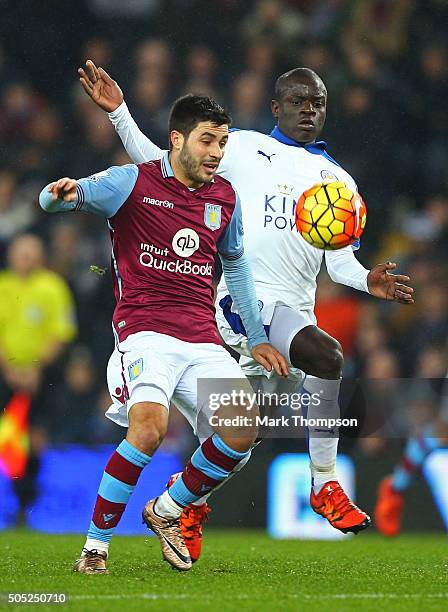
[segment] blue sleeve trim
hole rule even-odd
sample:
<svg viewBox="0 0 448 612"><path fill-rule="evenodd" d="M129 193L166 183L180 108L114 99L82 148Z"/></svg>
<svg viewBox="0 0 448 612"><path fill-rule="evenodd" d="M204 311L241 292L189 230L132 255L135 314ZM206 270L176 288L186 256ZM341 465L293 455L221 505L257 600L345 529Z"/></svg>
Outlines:
<svg viewBox="0 0 448 612"><path fill-rule="evenodd" d="M77 199L78 197L77 203L75 207L75 211L81 210L85 201L85 197L84 192L81 185L78 182L77 187Z"/></svg>

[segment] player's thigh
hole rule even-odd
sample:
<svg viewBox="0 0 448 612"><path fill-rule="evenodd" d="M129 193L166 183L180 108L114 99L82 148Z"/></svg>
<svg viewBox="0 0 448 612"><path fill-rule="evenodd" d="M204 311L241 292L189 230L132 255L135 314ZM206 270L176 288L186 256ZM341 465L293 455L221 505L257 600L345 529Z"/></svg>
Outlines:
<svg viewBox="0 0 448 612"><path fill-rule="evenodd" d="M107 370L108 385L113 404L106 414L110 419L126 427L129 421L128 415L133 404L150 403L164 406L168 410L172 395L177 384L188 364L188 356L183 347L176 339L162 334L151 333L133 335L116 347L110 358Z"/></svg>
<svg viewBox="0 0 448 612"><path fill-rule="evenodd" d="M273 346L283 354L288 361L289 365L297 367L291 358L291 346L294 339L308 327L316 327L316 320L312 311L297 311L287 305L279 304L275 308L271 322L269 332L269 339Z"/></svg>
<svg viewBox="0 0 448 612"><path fill-rule="evenodd" d="M252 387L239 365L222 346L209 344L202 345L196 359L193 359L180 380L173 396L173 402L190 423L194 431L201 441L205 439L216 431L220 431L220 425L217 421L217 417L223 418L249 415L254 422L248 423L249 427L256 424L256 417L258 413L258 407L255 400ZM234 425L222 425L226 428Z"/></svg>

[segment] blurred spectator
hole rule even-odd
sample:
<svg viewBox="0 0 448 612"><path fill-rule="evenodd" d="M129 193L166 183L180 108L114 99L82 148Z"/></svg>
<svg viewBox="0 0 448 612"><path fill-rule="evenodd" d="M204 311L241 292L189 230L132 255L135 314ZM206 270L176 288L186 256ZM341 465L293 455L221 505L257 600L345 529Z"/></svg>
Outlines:
<svg viewBox="0 0 448 612"><path fill-rule="evenodd" d="M199 45L193 47L188 53L186 59L186 76L185 93L191 93L199 95L205 95L219 99L220 97L217 86L217 74L218 62L214 53L210 47L203 45Z"/></svg>
<svg viewBox="0 0 448 612"><path fill-rule="evenodd" d="M8 249L8 268L0 272L0 293L2 297L0 304L0 367L3 377L11 388L33 395L37 392L44 370L58 358L66 344L72 340L76 334L76 326L72 295L63 279L45 267L45 252L43 243L38 237L30 234L23 234L14 239Z"/></svg>
<svg viewBox="0 0 448 612"><path fill-rule="evenodd" d="M142 42L137 48L135 56L135 65L132 69L139 75L146 78L159 77L165 80L171 76L172 66L172 61L170 48L164 40L154 39L149 39Z"/></svg>
<svg viewBox="0 0 448 612"><path fill-rule="evenodd" d="M90 352L86 347L79 345L71 349L63 374L63 378L56 385L46 409L47 428L50 433L52 441L56 443L72 442L77 443L86 443L89 438L89 432L85 425L96 408L97 396L97 374Z"/></svg>
<svg viewBox="0 0 448 612"><path fill-rule="evenodd" d="M15 82L6 86L1 93L0 100L0 139L5 143L7 142L16 144L27 139L29 134L29 126L32 119L44 106L43 101L37 93L31 88L29 84L22 82Z"/></svg>
<svg viewBox="0 0 448 612"><path fill-rule="evenodd" d="M342 43L351 46L367 41L373 45L383 57L397 60L405 50L408 33L409 20L415 4L414 0L395 0L391 2L383 0L358 0L352 7L350 21L343 33L342 38Z"/></svg>
<svg viewBox="0 0 448 612"><path fill-rule="evenodd" d="M273 120L265 95L265 85L263 80L256 74L245 73L238 76L233 83L232 92L232 100L231 104L233 124L237 129L254 129L264 132L270 132L273 127Z"/></svg>
<svg viewBox="0 0 448 612"><path fill-rule="evenodd" d="M95 37L87 40L84 44L80 55L82 64L89 59L93 61L95 65L100 66L107 70L109 69L113 56L113 50L110 41L105 38Z"/></svg>
<svg viewBox="0 0 448 612"><path fill-rule="evenodd" d="M241 28L242 37L246 40L262 39L274 42L279 49L285 52L292 43L296 44L299 37L304 35L306 26L306 22L304 16L297 10L291 8L282 0L256 0L254 10L249 13L243 22Z"/></svg>
<svg viewBox="0 0 448 612"><path fill-rule="evenodd" d="M448 354L446 349L438 345L431 345L419 353L416 373L417 376L422 378L437 379L441 379L446 377L448 370Z"/></svg>
<svg viewBox="0 0 448 612"><path fill-rule="evenodd" d="M19 233L30 229L36 220L37 214L37 210L31 194L26 188L19 189L18 182L19 178L16 171L12 168L0 167L0 262L4 264L5 252L6 248L10 240Z"/></svg>
<svg viewBox="0 0 448 612"><path fill-rule="evenodd" d="M269 79L272 83L271 89L273 89L272 75L276 72L277 59L277 48L270 40L258 39L246 48L246 57L245 59L247 72L257 75L267 81Z"/></svg>
<svg viewBox="0 0 448 612"><path fill-rule="evenodd" d="M123 429L112 421L105 417L105 413L111 405L111 399L107 387L102 388L97 396L95 405L91 407L89 414L86 419L84 426L84 434L88 443L93 444L104 444L119 443L123 438Z"/></svg>

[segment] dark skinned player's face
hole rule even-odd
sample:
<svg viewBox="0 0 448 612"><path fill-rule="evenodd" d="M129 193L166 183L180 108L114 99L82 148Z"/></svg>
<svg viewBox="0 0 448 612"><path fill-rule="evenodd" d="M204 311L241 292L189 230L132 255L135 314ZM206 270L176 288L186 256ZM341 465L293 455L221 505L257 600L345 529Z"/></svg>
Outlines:
<svg viewBox="0 0 448 612"><path fill-rule="evenodd" d="M306 144L314 142L322 130L325 122L326 112L327 93L323 83L319 80L305 78L296 80L292 79L286 82L282 89L278 100L273 100L271 105L272 113L277 120L279 129L288 137L302 144Z"/></svg>

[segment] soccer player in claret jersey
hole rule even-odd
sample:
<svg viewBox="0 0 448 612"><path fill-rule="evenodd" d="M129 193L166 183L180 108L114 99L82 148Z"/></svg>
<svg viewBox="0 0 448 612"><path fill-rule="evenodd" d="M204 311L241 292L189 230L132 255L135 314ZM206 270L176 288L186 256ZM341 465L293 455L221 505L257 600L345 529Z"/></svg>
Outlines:
<svg viewBox="0 0 448 612"><path fill-rule="evenodd" d="M304 390L311 395L317 394L321 400L308 405L308 419L338 418L340 414L338 399L344 356L339 342L317 327L314 312L316 281L324 256L329 274L333 280L381 298L411 305L413 289L402 284L409 280L408 276L391 274L396 265L387 261L367 271L352 253L360 244L325 253L309 245L295 228L295 204L302 193L312 185L327 180L342 180L354 191L357 187L352 177L328 155L325 142L317 140L326 119L327 93L325 85L315 72L306 68L297 68L279 76L275 85L272 113L278 124L269 135L247 130L237 130L230 133L229 141L219 173L230 181L240 194L245 231L245 251L251 264L263 321L269 330L269 340L289 359L290 373L288 381L291 390L298 391L306 373ZM309 430L309 449L312 480L310 503L314 510L326 518L332 526L344 532L358 532L370 525L370 517L350 500L338 482L336 467L338 429L333 427L324 432L319 428ZM136 161L160 158L164 153L141 132L130 114L118 85L105 71L88 61L85 70L79 69L81 84L94 102L107 112L129 155ZM217 317L219 330L226 343L242 355L240 365L256 387L274 392L281 377L267 379L262 367L255 363L248 350L246 330L224 277L218 286ZM191 543L196 542L194 555L200 548L200 511L188 508L182 515L181 522L184 532L192 534ZM205 498L193 504L206 511Z"/></svg>
<svg viewBox="0 0 448 612"><path fill-rule="evenodd" d="M281 354L268 343L258 309L252 277L243 250L241 211L238 197L229 182L216 174L228 138L229 116L217 103L207 97L185 96L175 103L170 118L170 151L156 162L112 168L79 180L63 178L48 185L40 194L40 206L49 212L83 210L107 217L112 243L113 278L116 303L113 319L116 347L108 366L108 384L114 404L108 413L109 417L128 428L127 436L110 458L102 478L86 542L74 570L84 573L105 573L109 542L141 473L162 441L167 428L169 403L173 401L195 429L200 415L197 403L197 380L201 378L240 379L242 388L250 394L251 388L240 367L222 346L214 316L212 279L215 253L219 253L231 294L245 323L253 357L268 369L274 367L279 375L287 375L288 366ZM234 468L247 462L257 429L250 424L239 429L237 436L222 428L202 434L201 445L193 455L184 472L163 494L147 503L143 510L144 523L159 536L164 558L178 570L190 570L192 561L180 529L179 518L184 508L224 482Z"/></svg>

